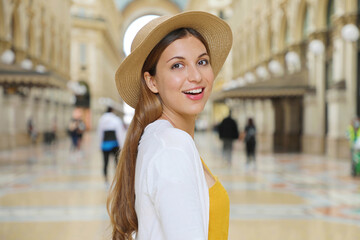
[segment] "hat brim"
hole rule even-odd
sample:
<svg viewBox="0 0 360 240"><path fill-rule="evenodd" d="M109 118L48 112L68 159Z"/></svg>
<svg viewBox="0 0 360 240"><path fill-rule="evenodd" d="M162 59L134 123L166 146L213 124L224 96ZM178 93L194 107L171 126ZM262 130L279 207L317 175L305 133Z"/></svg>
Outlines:
<svg viewBox="0 0 360 240"><path fill-rule="evenodd" d="M216 16L207 12L195 11L187 11L170 17L168 16L159 18L160 23L154 28L149 31L147 35L142 41L124 60L119 66L115 75L116 86L120 95L125 102L132 107L135 108L138 102L140 92L141 76L142 67L147 57L156 44L161 40L169 33L179 28L193 28L202 35L207 42L209 47L211 63L215 78L223 66L232 45L232 33L228 24Z"/></svg>

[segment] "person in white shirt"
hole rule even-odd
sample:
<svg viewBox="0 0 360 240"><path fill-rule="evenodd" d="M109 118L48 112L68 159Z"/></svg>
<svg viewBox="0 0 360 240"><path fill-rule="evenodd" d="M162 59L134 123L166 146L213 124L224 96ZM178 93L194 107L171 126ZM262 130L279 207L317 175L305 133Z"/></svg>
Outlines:
<svg viewBox="0 0 360 240"><path fill-rule="evenodd" d="M209 195L209 188L214 186L217 181L203 164L193 139L196 117L203 109L211 93L214 79L219 72L226 59L232 44L232 35L230 27L223 20L209 13L198 11L190 11L171 16L164 16L156 18L143 27L134 38L130 55L126 57L117 70L115 80L119 94L126 103L135 109L135 115L129 127L125 143L120 155L118 168L111 187L107 205L112 225L112 240L130 240L134 237L138 240L188 240L227 239L227 233L229 214L229 200L225 189L221 190L222 200L219 211L225 213L223 237L211 236L211 203ZM212 229L216 230L216 223Z"/></svg>
<svg viewBox="0 0 360 240"><path fill-rule="evenodd" d="M106 182L108 181L108 177L107 170L109 161L109 157L111 154L114 155L115 161L115 166L117 166L118 161L118 154L122 147L123 146L126 133L123 124L121 120L118 116L113 113L113 107L108 107L106 112L103 114L99 120L98 127L97 132L98 130L98 135L101 149L103 153L103 174Z"/></svg>

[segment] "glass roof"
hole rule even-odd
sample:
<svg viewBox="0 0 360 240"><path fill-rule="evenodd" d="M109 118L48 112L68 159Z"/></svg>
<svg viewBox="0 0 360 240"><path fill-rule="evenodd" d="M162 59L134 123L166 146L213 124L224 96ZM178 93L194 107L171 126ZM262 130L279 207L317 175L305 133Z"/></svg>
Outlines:
<svg viewBox="0 0 360 240"><path fill-rule="evenodd" d="M134 0L115 0L115 2L117 6L117 8L121 11L131 2ZM170 0L174 3L182 10L184 10L186 5L188 1L189 0Z"/></svg>

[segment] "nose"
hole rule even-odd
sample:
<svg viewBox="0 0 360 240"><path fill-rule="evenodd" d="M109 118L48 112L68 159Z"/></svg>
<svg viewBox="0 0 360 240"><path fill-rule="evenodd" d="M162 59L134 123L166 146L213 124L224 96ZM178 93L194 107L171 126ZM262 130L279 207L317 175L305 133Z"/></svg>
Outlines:
<svg viewBox="0 0 360 240"><path fill-rule="evenodd" d="M188 68L188 80L192 82L197 82L201 81L202 76L200 71L197 66L191 65L189 65Z"/></svg>

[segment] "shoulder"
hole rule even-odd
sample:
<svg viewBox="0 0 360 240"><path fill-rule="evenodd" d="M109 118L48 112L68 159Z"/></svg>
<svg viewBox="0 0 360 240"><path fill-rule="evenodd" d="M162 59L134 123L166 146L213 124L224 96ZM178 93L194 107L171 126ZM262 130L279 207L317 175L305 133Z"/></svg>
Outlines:
<svg viewBox="0 0 360 240"><path fill-rule="evenodd" d="M184 131L173 127L168 121L164 120L158 120L148 125L145 129L144 133L141 139L140 143L145 142L151 142L155 144L162 149L163 147L170 148L178 148L186 151L189 147L191 148L195 147L194 141L190 135Z"/></svg>
<svg viewBox="0 0 360 240"><path fill-rule="evenodd" d="M104 119L108 118L108 114L107 113L103 113L105 114L102 114L99 120L99 121L103 121Z"/></svg>
<svg viewBox="0 0 360 240"><path fill-rule="evenodd" d="M161 172L161 169L175 169L186 169L192 166L196 162L197 150L193 140L189 134L181 130L174 128L171 124L166 121L162 121L150 125L146 128L142 137L139 148L141 149L142 155L146 155L151 154L151 159L149 159L149 168L155 167L154 168Z"/></svg>

